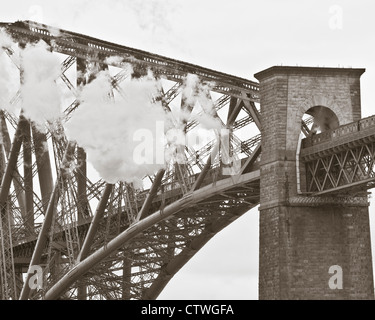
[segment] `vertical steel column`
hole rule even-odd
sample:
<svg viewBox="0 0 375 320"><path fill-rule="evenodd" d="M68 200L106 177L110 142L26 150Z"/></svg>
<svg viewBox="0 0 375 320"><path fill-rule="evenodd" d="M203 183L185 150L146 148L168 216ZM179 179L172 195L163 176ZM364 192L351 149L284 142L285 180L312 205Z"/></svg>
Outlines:
<svg viewBox="0 0 375 320"><path fill-rule="evenodd" d="M83 221L86 215L88 209L87 192L87 183L86 179L87 173L86 154L83 148L77 146L77 152L78 170L76 171L77 187L78 219L79 223ZM83 86L90 82L92 79L93 74L86 64L89 62L84 59L77 58L76 62L76 66L77 76L76 83L77 87Z"/></svg>
<svg viewBox="0 0 375 320"><path fill-rule="evenodd" d="M0 204L2 207L6 203L9 192L10 186L12 181L13 173L16 167L18 157L22 143L23 139L22 132L23 134L27 122L21 114L20 116L18 124L14 137L14 138L10 152L8 162L2 180L0 194Z"/></svg>
<svg viewBox="0 0 375 320"><path fill-rule="evenodd" d="M131 259L125 251L123 251L123 255L122 282L122 300L130 300L131 296L131 271L132 263Z"/></svg>
<svg viewBox="0 0 375 320"><path fill-rule="evenodd" d="M4 114L4 110L0 110L0 125L2 145L4 146L4 149L7 155L9 154L11 145L11 142Z"/></svg>
<svg viewBox="0 0 375 320"><path fill-rule="evenodd" d="M81 279L77 281L77 300L87 300L87 286L85 284L83 279Z"/></svg>
<svg viewBox="0 0 375 320"><path fill-rule="evenodd" d="M26 217L26 214L25 195L22 184L20 175L16 169L13 173L13 182L17 197L18 202L22 217ZM1 109L0 112L0 118L1 132L4 150L5 152L5 159L9 156L11 147L11 142L5 119L4 113Z"/></svg>
<svg viewBox="0 0 375 320"><path fill-rule="evenodd" d="M83 148L77 146L77 154L78 168L76 172L77 186L78 218L78 223L83 222L88 215L88 211L87 188L87 172L86 153Z"/></svg>
<svg viewBox="0 0 375 320"><path fill-rule="evenodd" d="M10 196L5 206L1 206L0 221L0 276L3 287L2 288L2 298L7 300L12 299L16 299L17 295L13 252L12 233L12 216L11 209L9 205L11 202Z"/></svg>
<svg viewBox="0 0 375 320"><path fill-rule="evenodd" d="M14 267L15 273L15 284L16 292L20 291L19 290L19 288L22 288L23 284L23 279L22 266L20 265L16 265L15 263ZM17 296L16 297L17 299Z"/></svg>
<svg viewBox="0 0 375 320"><path fill-rule="evenodd" d="M1 248L0 256L2 280L2 284L6 290L3 293L6 299L10 298L15 299L16 297L16 287L12 242L12 233L11 226L12 214L9 207L9 193L14 171L16 169L18 157L23 139L22 133L24 132L26 122L21 113L14 137L8 160L2 179L0 191L0 239L1 243L0 250Z"/></svg>
<svg viewBox="0 0 375 320"><path fill-rule="evenodd" d="M84 214L86 203L86 156L85 152L82 148L78 146L77 149L78 170L76 171L77 187L77 207L78 221L79 223L84 219ZM88 71L87 64L87 60L78 58L76 60L76 67L77 77L76 82L77 88L86 85L90 81ZM77 288L77 300L87 300L87 288L85 284L79 280ZM87 244L86 244L87 234L84 243L79 254L78 253L77 261L81 261L82 249L89 251L90 248L86 249ZM88 254L85 251L84 254ZM90 226L91 229L92 222ZM96 213L94 217L95 219ZM90 234L90 228L89 231Z"/></svg>
<svg viewBox="0 0 375 320"><path fill-rule="evenodd" d="M41 132L32 125L32 132L35 151L35 155L38 172L39 183L40 187L43 206L44 214L46 213L48 206L49 201L53 188L53 182L51 164L49 154L47 141L46 134Z"/></svg>
<svg viewBox="0 0 375 320"><path fill-rule="evenodd" d="M5 171L6 165L6 158L5 154L4 145L2 144L0 144L0 181L1 181Z"/></svg>
<svg viewBox="0 0 375 320"><path fill-rule="evenodd" d="M23 156L24 164L23 162L24 176L25 202L26 208L25 224L28 230L34 233L34 218L33 195L33 184L32 161L31 138L31 130L30 121L27 120L25 126L23 134L24 134L23 145Z"/></svg>
<svg viewBox="0 0 375 320"><path fill-rule="evenodd" d="M40 264L42 254L48 238L48 234L51 226L53 216L55 211L54 209L60 195L59 192L59 184L61 183L60 179L65 179L66 172L70 171L64 168L68 168L72 160L72 156L74 153L75 147L75 143L69 142L68 143L61 166L60 171L54 186L50 199L43 223L42 227L39 234L30 263L30 267ZM26 278L25 282L20 295L20 300L28 300L31 290L29 286L29 281L32 274L28 272Z"/></svg>
<svg viewBox="0 0 375 320"><path fill-rule="evenodd" d="M58 281L59 276L61 272L61 267L62 253L60 250L56 249L54 249L53 256L50 266L50 270L51 278L53 283Z"/></svg>
<svg viewBox="0 0 375 320"><path fill-rule="evenodd" d="M91 223L80 252L77 258L77 262L84 260L88 254L94 239L94 237L99 227L100 222L103 217L108 200L111 193L114 185L107 183L104 190Z"/></svg>

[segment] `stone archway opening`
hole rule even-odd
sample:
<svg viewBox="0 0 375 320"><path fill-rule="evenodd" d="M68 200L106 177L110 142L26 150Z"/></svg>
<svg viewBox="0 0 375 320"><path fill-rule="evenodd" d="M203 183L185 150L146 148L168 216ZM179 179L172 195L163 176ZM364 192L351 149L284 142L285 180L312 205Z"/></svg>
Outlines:
<svg viewBox="0 0 375 320"><path fill-rule="evenodd" d="M314 106L307 110L304 115L302 119L303 120L302 125L302 132L306 135L304 136L309 136L337 128L340 124L337 116L332 110L326 107L322 106Z"/></svg>

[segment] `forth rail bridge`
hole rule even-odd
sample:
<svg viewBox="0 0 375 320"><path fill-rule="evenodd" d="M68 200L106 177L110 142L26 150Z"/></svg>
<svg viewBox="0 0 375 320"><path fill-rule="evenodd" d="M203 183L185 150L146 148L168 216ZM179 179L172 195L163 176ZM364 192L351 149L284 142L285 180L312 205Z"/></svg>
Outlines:
<svg viewBox="0 0 375 320"><path fill-rule="evenodd" d="M260 213L259 299L374 299L374 291L370 235L368 190L375 186L375 116L361 119L360 78L365 69L273 66L254 75L258 83L191 64L64 30L51 33L51 27L30 21L0 24L20 47L42 40L48 44L53 54L64 56L59 81L63 81L69 91L75 94L77 86L86 84L81 73L112 68L119 70L111 79L113 92L120 92L123 79L140 77L151 70L154 77L169 83L152 98L162 104L164 112L171 112L170 103L177 103L184 112L192 112L195 101L186 96L183 79L190 74L195 75L206 88L206 97L224 127L229 129L231 158L239 161L240 167L235 174L226 176L224 168L230 166L213 152L218 143L215 139L202 148L183 147L184 163L172 163L149 178L150 188L136 189L132 183L120 182L112 184L90 177L84 149L66 138L63 126L47 127L45 132L37 131L33 122L4 110L0 113L0 124L2 139L0 158L1 189L0 250L0 299L156 299L174 275L216 234L246 212L258 205ZM335 290L329 287L331 265L342 268L343 287ZM43 286L34 288L28 285L33 273L33 265L42 267ZM65 107L65 122L79 106L78 98ZM2 48L20 71L16 52L10 48ZM183 122L185 133L197 127L197 120ZM74 82L67 75L72 69L77 75ZM16 104L20 97L19 91L9 103ZM109 58L121 57L121 62ZM132 68L121 68L131 63Z"/></svg>

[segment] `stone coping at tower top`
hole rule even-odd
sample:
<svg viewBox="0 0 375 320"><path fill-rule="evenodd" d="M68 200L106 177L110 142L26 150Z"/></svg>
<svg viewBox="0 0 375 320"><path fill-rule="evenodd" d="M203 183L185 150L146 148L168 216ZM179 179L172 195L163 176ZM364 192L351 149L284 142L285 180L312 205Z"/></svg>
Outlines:
<svg viewBox="0 0 375 320"><path fill-rule="evenodd" d="M322 76L332 76L337 75L344 76L342 75L360 77L364 73L366 69L364 68L348 68L326 67L314 67L292 66L273 66L257 73L253 76L259 81L275 75L299 75Z"/></svg>

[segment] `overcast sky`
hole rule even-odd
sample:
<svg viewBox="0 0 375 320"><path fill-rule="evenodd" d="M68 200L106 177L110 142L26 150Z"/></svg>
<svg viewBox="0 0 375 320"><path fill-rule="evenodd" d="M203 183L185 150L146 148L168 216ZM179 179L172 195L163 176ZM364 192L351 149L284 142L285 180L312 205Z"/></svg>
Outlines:
<svg viewBox="0 0 375 320"><path fill-rule="evenodd" d="M265 0L261 1L243 0L86 0L36 1L14 0L1 2L0 21L9 22L27 19L140 49L254 80L253 74L274 65L344 67L365 67L367 72L361 77L362 116L375 115L375 41L374 37L375 23L374 14L375 2L370 0L345 1L317 0ZM159 298L164 299L257 299L258 253L258 211L256 207L216 236L174 277ZM373 199L370 209L373 235L375 231L375 207ZM372 235L373 249L375 239Z"/></svg>

